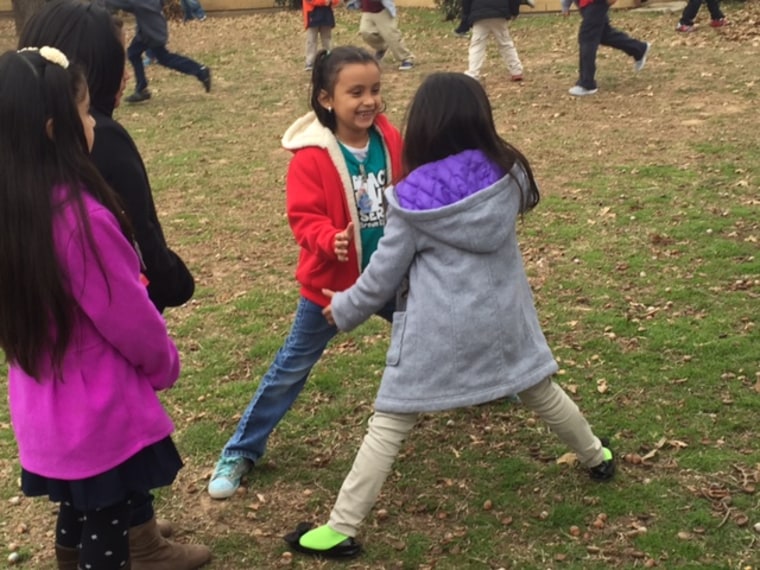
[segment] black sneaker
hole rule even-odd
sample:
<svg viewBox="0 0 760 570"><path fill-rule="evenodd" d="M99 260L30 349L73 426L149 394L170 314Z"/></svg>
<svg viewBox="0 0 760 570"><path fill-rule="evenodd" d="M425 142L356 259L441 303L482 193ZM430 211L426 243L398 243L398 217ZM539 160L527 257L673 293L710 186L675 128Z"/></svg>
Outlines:
<svg viewBox="0 0 760 570"><path fill-rule="evenodd" d="M137 103L149 100L151 97L151 92L146 88L140 91L136 91L124 99L128 103Z"/></svg>
<svg viewBox="0 0 760 570"><path fill-rule="evenodd" d="M603 482L610 481L614 476L616 470L614 456L608 439L602 437L601 441L603 448L604 456L604 460L598 465L589 469L589 474L592 480L598 482Z"/></svg>
<svg viewBox="0 0 760 570"><path fill-rule="evenodd" d="M211 91L211 71L208 67L204 66L199 70L198 78L202 83L207 93Z"/></svg>

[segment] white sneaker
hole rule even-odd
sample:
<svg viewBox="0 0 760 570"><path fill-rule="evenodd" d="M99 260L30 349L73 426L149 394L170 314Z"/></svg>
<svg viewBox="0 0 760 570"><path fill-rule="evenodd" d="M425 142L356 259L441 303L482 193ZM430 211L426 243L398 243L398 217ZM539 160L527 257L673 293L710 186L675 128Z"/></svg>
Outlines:
<svg viewBox="0 0 760 570"><path fill-rule="evenodd" d="M217 464L208 486L208 492L211 497L215 499L225 499L230 497L235 494L240 485L241 479L244 475L250 471L253 466L251 461L243 457L221 457Z"/></svg>
<svg viewBox="0 0 760 570"><path fill-rule="evenodd" d="M651 48L651 43L646 41L646 49L641 59L635 61L634 66L634 71L638 73L644 68L649 52Z"/></svg>
<svg viewBox="0 0 760 570"><path fill-rule="evenodd" d="M525 0L525 4L531 7L531 8L535 8L535 1L533 0Z"/></svg>
<svg viewBox="0 0 760 570"><path fill-rule="evenodd" d="M569 89L569 94L576 96L583 96L592 95L598 92L598 88L591 89L587 89L579 85L576 85Z"/></svg>

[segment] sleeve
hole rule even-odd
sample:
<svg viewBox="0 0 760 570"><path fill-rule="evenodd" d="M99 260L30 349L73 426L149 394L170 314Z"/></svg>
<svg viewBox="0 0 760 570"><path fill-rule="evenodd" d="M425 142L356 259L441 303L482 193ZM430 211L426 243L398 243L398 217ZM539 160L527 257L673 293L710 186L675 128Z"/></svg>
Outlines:
<svg viewBox="0 0 760 570"><path fill-rule="evenodd" d="M126 134L113 129L104 132L105 144L98 145L99 131L93 151L93 159L106 180L119 196L132 224L135 236L145 268L145 274L149 281L148 294L160 312L167 306L179 306L191 298L194 292L195 283L192 275L181 258L167 246L163 232L157 217L151 190L141 157Z"/></svg>
<svg viewBox="0 0 760 570"><path fill-rule="evenodd" d="M384 8L388 11L392 18L396 18L397 12L394 0L382 0L382 4Z"/></svg>
<svg viewBox="0 0 760 570"><path fill-rule="evenodd" d="M112 214L102 207L89 215L95 252L81 228L76 229L71 235L65 251L64 265L74 299L101 335L158 390L170 388L178 378L180 366L178 352L168 333L163 319L151 302L139 278L139 263L136 252L125 237Z"/></svg>
<svg viewBox="0 0 760 570"><path fill-rule="evenodd" d="M346 228L336 228L329 212L329 207L335 207L335 197L330 204L326 195L322 170L317 166L315 157L302 152L298 152L293 156L288 169L286 188L287 216L296 241L300 246L312 254L331 261L337 261L334 249L334 240L337 233Z"/></svg>
<svg viewBox="0 0 760 570"><path fill-rule="evenodd" d="M396 293L407 274L415 256L416 250L415 241L411 235L412 231L409 224L389 209L385 232L372 256L368 265L355 284L344 292L336 293L332 299L332 314L338 328L343 331L352 330L382 308Z"/></svg>

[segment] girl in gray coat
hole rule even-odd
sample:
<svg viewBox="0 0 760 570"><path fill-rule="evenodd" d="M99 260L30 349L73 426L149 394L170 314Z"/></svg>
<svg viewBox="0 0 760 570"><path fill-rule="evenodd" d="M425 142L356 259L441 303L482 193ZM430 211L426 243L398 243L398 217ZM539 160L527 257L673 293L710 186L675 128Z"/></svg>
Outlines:
<svg viewBox="0 0 760 570"><path fill-rule="evenodd" d="M285 538L296 551L324 556L347 557L359 554L360 547L353 537L374 504L402 443L421 413L481 404L516 394L525 405L542 417L598 482L613 478L615 467L611 450L593 432L576 405L550 377L559 369L542 333L516 238L516 219L537 205L540 194L527 159L496 133L488 96L477 81L461 73L435 73L424 81L409 107L403 153L405 180L386 190L388 208L385 232L365 271L350 289L332 296L332 303L322 313L342 331L352 330L378 310L399 291L385 369L368 430L352 468L341 489L327 525L313 529L305 522Z"/></svg>

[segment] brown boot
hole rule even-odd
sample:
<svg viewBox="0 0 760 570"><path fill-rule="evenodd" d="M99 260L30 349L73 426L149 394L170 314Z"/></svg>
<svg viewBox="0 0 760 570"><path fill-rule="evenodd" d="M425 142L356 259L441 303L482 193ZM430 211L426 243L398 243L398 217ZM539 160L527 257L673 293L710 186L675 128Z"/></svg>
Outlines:
<svg viewBox="0 0 760 570"><path fill-rule="evenodd" d="M175 543L164 539L159 532L155 517L143 524L129 529L129 534L131 565L132 570L196 570L211 560L211 554L208 548L202 545L187 545Z"/></svg>
<svg viewBox="0 0 760 570"><path fill-rule="evenodd" d="M57 544L55 546L55 553L58 570L78 570L79 552L77 548L64 547Z"/></svg>

